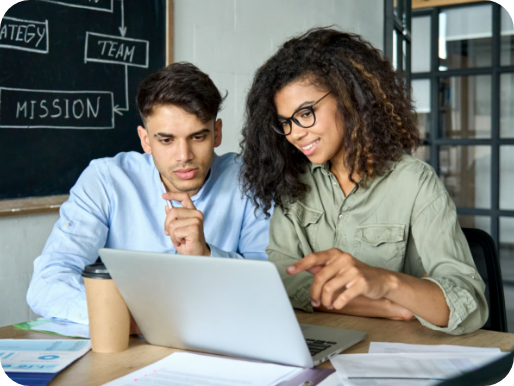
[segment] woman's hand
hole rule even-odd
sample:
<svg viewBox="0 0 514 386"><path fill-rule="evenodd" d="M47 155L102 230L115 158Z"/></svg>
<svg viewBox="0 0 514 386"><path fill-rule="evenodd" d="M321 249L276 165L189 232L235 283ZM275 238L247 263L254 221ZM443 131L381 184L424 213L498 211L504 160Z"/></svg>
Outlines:
<svg viewBox="0 0 514 386"><path fill-rule="evenodd" d="M290 274L295 274L305 271L315 274L310 294L313 307L325 306L329 311L334 308L340 310L353 299L360 295L373 299L378 299L386 297L390 291L397 287L397 281L396 276L390 274L387 270L370 266L359 261L349 254L335 248L326 251L311 253L298 262L288 267L286 271Z"/></svg>
<svg viewBox="0 0 514 386"><path fill-rule="evenodd" d="M402 321L407 321L415 319L415 317L412 312L390 300L383 298L375 300L362 295L360 295L349 302L346 306L339 310L335 309L328 310L328 309L322 306L314 308L318 311L334 313L355 316L382 318L393 320Z"/></svg>

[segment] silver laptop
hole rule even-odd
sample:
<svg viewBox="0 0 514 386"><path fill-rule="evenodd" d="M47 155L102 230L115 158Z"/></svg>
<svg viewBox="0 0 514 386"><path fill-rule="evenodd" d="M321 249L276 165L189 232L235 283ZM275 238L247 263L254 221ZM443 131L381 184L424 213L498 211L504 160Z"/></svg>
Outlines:
<svg viewBox="0 0 514 386"><path fill-rule="evenodd" d="M266 261L259 261L106 249L101 249L99 253L146 340L151 344L239 357L309 368L319 364L366 338L365 332L309 325L299 325L275 265Z"/></svg>

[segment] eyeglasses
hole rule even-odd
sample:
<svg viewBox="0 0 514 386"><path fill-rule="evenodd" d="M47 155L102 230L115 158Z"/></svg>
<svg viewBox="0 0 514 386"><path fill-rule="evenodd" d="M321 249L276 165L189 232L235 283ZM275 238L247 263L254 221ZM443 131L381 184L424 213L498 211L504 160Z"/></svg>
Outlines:
<svg viewBox="0 0 514 386"><path fill-rule="evenodd" d="M272 125L273 130L279 134L286 136L290 134L292 130L292 122L293 122L300 127L305 128L309 128L313 126L316 122L316 118L313 107L316 105L328 95L331 93L329 92L313 104L309 106L301 107L295 111L291 117L287 118L281 119L274 125Z"/></svg>

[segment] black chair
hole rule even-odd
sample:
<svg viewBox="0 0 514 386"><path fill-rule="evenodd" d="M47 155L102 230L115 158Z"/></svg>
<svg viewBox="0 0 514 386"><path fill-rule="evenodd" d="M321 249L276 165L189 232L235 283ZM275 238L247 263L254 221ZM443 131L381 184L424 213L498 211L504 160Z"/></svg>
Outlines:
<svg viewBox="0 0 514 386"><path fill-rule="evenodd" d="M485 291L485 295L489 308L489 317L482 329L502 332L507 332L507 320L502 277L500 265L495 243L489 234L479 229L471 228L462 228L470 248L476 267L486 286Z"/></svg>

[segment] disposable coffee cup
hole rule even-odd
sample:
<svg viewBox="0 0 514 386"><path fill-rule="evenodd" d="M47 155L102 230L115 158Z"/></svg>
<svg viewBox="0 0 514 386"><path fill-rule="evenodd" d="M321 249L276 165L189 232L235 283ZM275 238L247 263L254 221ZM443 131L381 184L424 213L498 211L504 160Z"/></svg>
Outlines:
<svg viewBox="0 0 514 386"><path fill-rule="evenodd" d="M87 302L92 350L99 353L112 353L124 351L128 348L130 325L130 313L122 297L104 264L99 259L93 264L85 266L82 272L84 279Z"/></svg>

